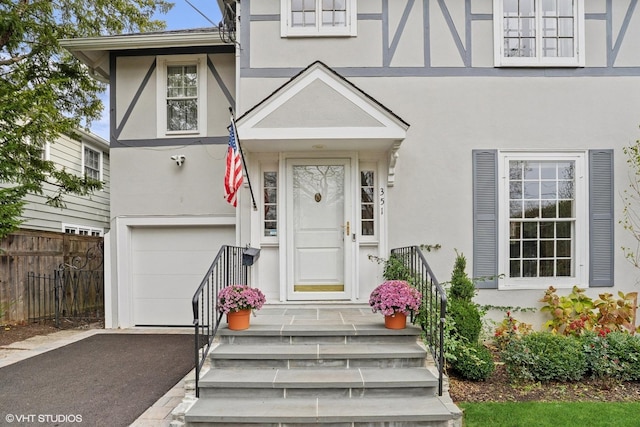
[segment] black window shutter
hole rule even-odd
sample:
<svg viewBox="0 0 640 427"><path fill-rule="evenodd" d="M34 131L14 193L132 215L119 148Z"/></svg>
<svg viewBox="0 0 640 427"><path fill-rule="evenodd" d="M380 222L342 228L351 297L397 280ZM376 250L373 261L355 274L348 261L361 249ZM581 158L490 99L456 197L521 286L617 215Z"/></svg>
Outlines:
<svg viewBox="0 0 640 427"><path fill-rule="evenodd" d="M476 281L476 288L493 289L498 288L498 198L497 167L497 150L472 150L473 184L473 278L478 279L485 279Z"/></svg>
<svg viewBox="0 0 640 427"><path fill-rule="evenodd" d="M613 286L614 278L614 199L613 166L613 150L589 150L589 228L590 232L589 241L589 286L594 287L608 287Z"/></svg>

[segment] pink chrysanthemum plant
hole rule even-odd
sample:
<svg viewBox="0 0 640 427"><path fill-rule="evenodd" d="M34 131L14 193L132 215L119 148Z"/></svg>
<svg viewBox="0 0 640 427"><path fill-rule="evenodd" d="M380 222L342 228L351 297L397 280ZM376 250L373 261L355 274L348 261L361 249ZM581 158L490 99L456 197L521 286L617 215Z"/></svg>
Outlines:
<svg viewBox="0 0 640 427"><path fill-rule="evenodd" d="M266 300L264 295L258 288L252 288L247 285L242 285L236 284L225 287L218 293L217 304L217 310L223 314L227 314L231 312L235 312L246 309L255 310L261 309Z"/></svg>
<svg viewBox="0 0 640 427"><path fill-rule="evenodd" d="M408 315L419 310L422 299L420 292L406 281L398 280L391 280L383 282L371 292L369 303L374 313L379 311L385 316L392 316L396 313L401 313Z"/></svg>

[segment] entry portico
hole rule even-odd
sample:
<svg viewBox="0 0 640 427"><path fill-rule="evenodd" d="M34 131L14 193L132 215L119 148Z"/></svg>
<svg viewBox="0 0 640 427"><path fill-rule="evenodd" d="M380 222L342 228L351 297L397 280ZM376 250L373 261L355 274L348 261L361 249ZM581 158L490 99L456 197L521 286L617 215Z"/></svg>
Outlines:
<svg viewBox="0 0 640 427"><path fill-rule="evenodd" d="M368 260L369 255L382 256L386 253L387 234L384 196L393 182L397 151L405 137L409 125L391 111L321 62L313 63L237 119L237 131L247 163L247 169L258 209L254 210L247 190L239 206L240 226L240 241L262 248L261 262L255 266L258 285L268 296L279 301L360 301L366 298L380 280L378 264Z"/></svg>

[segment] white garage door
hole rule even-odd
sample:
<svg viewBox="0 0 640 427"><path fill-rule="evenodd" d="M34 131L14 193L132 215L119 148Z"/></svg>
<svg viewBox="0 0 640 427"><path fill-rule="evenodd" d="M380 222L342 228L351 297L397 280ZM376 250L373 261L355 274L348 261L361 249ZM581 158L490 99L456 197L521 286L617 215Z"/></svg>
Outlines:
<svg viewBox="0 0 640 427"><path fill-rule="evenodd" d="M132 295L133 318L135 326L191 326L193 318L191 306L192 297L220 248L224 244L234 244L235 232L233 226L185 226L183 227L145 227L133 228L131 233L133 289Z"/></svg>

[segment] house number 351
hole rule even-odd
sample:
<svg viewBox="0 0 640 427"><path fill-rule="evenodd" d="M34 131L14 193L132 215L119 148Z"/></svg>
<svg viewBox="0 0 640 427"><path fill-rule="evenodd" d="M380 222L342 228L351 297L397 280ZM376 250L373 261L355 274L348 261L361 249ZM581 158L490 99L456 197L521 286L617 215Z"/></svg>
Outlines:
<svg viewBox="0 0 640 427"><path fill-rule="evenodd" d="M380 214L382 215L384 214L384 210L385 196L384 188L381 187L380 190Z"/></svg>

